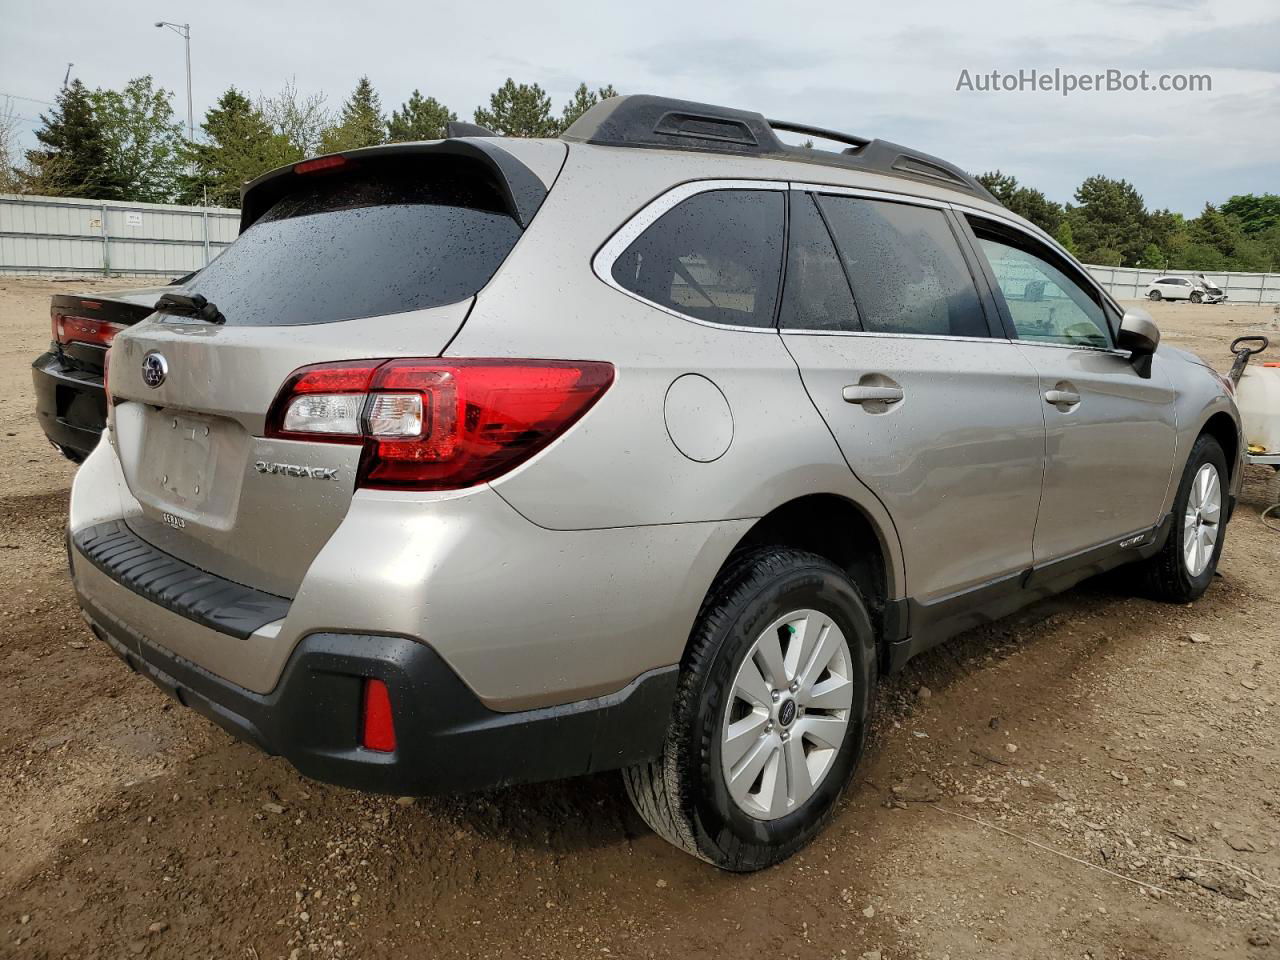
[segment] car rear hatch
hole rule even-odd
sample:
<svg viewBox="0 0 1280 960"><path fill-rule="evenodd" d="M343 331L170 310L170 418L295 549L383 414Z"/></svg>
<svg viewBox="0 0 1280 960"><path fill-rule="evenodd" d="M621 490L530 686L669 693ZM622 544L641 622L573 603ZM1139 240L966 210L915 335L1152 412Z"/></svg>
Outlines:
<svg viewBox="0 0 1280 960"><path fill-rule="evenodd" d="M357 481L360 446L265 437L268 414L282 386L300 366L338 361L439 355L460 328L477 293L506 259L547 191L540 177L499 147L470 140L367 150L309 162L269 175L246 187L241 237L152 316L115 340L109 364L113 444L143 515L128 521L136 534L173 556L210 573L278 596L293 597L310 564L347 512ZM565 147L547 143L559 155L549 167L557 172Z"/></svg>

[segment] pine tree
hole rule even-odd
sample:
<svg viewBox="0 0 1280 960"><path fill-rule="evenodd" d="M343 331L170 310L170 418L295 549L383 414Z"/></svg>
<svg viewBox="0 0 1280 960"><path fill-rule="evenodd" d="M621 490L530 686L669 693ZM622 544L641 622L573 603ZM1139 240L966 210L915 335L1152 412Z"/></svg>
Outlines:
<svg viewBox="0 0 1280 960"><path fill-rule="evenodd" d="M387 124L387 141L391 143L440 139L446 136L446 123L457 120L457 115L433 97L424 98L416 88L400 110L394 110Z"/></svg>
<svg viewBox="0 0 1280 960"><path fill-rule="evenodd" d="M78 78L61 90L49 115L40 115L44 126L35 133L43 148L26 152L29 169L23 176L29 192L58 196L71 196L95 199L120 199L123 194L123 185L117 172L112 169L108 145L101 122L94 110L92 95Z"/></svg>
<svg viewBox="0 0 1280 960"><path fill-rule="evenodd" d="M563 108L560 126L561 133L587 111L601 101L618 95L616 89L610 84L598 89L594 92L590 91L585 83L580 83L569 103Z"/></svg>
<svg viewBox="0 0 1280 960"><path fill-rule="evenodd" d="M343 106L338 124L325 131L321 140L321 152L330 153L376 145L385 142L387 122L382 112L380 98L373 88L367 76L362 76L351 96Z"/></svg>
<svg viewBox="0 0 1280 960"><path fill-rule="evenodd" d="M501 88L491 95L489 109L477 108L474 114L475 122L501 135L520 137L555 137L560 131L560 124L551 115L551 103L549 95L537 84L517 84L509 77Z"/></svg>
<svg viewBox="0 0 1280 960"><path fill-rule="evenodd" d="M235 207L240 206L240 188L246 182L267 171L298 159L297 151L284 135L274 131L260 110L232 86L219 99L216 105L209 109L201 126L205 141L189 148L188 156L194 169L184 180L182 194L184 202L202 204L207 192L208 204Z"/></svg>

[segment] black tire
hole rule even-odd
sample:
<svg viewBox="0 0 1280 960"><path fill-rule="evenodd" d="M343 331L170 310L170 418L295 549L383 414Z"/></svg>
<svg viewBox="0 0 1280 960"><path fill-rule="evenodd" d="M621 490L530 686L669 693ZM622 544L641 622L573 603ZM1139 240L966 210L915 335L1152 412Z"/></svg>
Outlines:
<svg viewBox="0 0 1280 960"><path fill-rule="evenodd" d="M1154 302L1162 300L1162 293L1158 290L1154 290L1149 292L1148 299Z"/></svg>
<svg viewBox="0 0 1280 960"><path fill-rule="evenodd" d="M1210 435L1201 435L1193 446L1187 461L1172 508L1173 515L1171 528L1161 551L1141 564L1138 571L1142 578L1147 593L1155 599L1173 603L1187 603L1198 599L1211 584L1224 545L1226 530L1228 478L1229 473L1225 456L1219 443ZM1184 555L1184 537L1187 531L1187 509L1193 481L1204 464L1210 464L1217 470L1222 502L1218 533L1209 562L1198 575L1191 575Z"/></svg>
<svg viewBox="0 0 1280 960"><path fill-rule="evenodd" d="M745 873L777 864L807 844L828 821L861 756L866 739L876 676L876 647L874 631L860 592L842 570L819 555L793 549L771 548L750 552L730 562L712 587L702 607L684 659L663 754L659 759L623 770L626 789L639 814L654 831L679 848L725 870ZM761 633L777 618L799 609L814 609L837 624L847 640L853 693L847 730L831 764L811 796L794 811L771 820L757 819L744 812L730 796L721 765L721 732L736 672Z"/></svg>
<svg viewBox="0 0 1280 960"><path fill-rule="evenodd" d="M1198 291L1193 291L1190 295L1190 302L1198 304L1203 301L1203 294Z"/></svg>

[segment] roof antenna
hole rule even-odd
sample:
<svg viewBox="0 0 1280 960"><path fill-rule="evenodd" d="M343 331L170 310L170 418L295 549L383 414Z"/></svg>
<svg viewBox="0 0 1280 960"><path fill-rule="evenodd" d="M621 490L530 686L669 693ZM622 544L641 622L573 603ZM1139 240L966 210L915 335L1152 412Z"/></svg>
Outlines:
<svg viewBox="0 0 1280 960"><path fill-rule="evenodd" d="M68 62L66 71L64 77L63 88L65 89L69 81L69 74L71 69L75 64L71 62Z"/></svg>

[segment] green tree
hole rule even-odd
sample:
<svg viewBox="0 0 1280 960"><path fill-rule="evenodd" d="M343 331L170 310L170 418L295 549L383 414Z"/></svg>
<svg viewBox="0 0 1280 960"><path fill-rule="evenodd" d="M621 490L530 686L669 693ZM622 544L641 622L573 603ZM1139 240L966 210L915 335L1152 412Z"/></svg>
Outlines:
<svg viewBox="0 0 1280 960"><path fill-rule="evenodd" d="M1269 193L1260 195L1250 194L1234 195L1220 207L1221 212L1238 220L1244 233L1250 235L1262 233L1280 224L1280 195Z"/></svg>
<svg viewBox="0 0 1280 960"><path fill-rule="evenodd" d="M239 91L232 86L219 99L216 105L208 110L201 126L205 142L194 144L187 153L194 172L184 178L182 192L184 203L203 203L206 196L210 204L234 207L240 206L240 188L244 183L271 169L296 160L299 154L286 136L274 130L262 112Z"/></svg>
<svg viewBox="0 0 1280 960"><path fill-rule="evenodd" d="M1162 248L1154 243L1148 243L1145 248L1136 266L1144 269L1163 270L1167 262L1166 256Z"/></svg>
<svg viewBox="0 0 1280 960"><path fill-rule="evenodd" d="M474 121L500 135L520 137L555 137L560 131L559 123L551 114L551 99L538 84L517 84L509 77L501 87L489 97L489 109L477 108L474 113Z"/></svg>
<svg viewBox="0 0 1280 960"><path fill-rule="evenodd" d="M1064 218L1054 235L1058 243L1069 253L1073 255L1077 255L1077 250L1070 222Z"/></svg>
<svg viewBox="0 0 1280 960"><path fill-rule="evenodd" d="M95 199L118 199L123 196L123 184L111 161L109 146L102 123L94 109L93 96L78 78L61 90L52 109L41 117L42 126L35 134L42 148L26 152L28 168L23 177L29 192L58 196L71 196Z"/></svg>
<svg viewBox="0 0 1280 960"><path fill-rule="evenodd" d="M559 127L561 133L589 109L601 101L619 95L611 83L592 92L585 83L580 83L573 96L563 109Z"/></svg>
<svg viewBox="0 0 1280 960"><path fill-rule="evenodd" d="M1073 231L1083 261L1103 265L1133 265L1139 260L1147 243L1147 214L1143 198L1130 182L1097 175L1087 178L1074 194L1080 205L1071 210ZM1110 258L1120 257L1115 263L1101 259L1103 254Z"/></svg>
<svg viewBox="0 0 1280 960"><path fill-rule="evenodd" d="M1210 203L1206 203L1201 215L1188 224L1188 233L1193 243L1210 246L1216 249L1226 258L1231 258L1239 241L1244 237L1238 221L1225 215Z"/></svg>
<svg viewBox="0 0 1280 960"><path fill-rule="evenodd" d="M385 142L387 123L382 111L380 99L367 77L362 75L349 99L344 104L337 124L325 130L321 138L321 152L330 153L376 145Z"/></svg>
<svg viewBox="0 0 1280 960"><path fill-rule="evenodd" d="M446 137L446 124L457 119L457 115L433 97L424 98L416 88L399 110L394 110L387 124L387 142L402 142L440 139Z"/></svg>
<svg viewBox="0 0 1280 960"><path fill-rule="evenodd" d="M122 91L98 89L92 92L90 98L105 141L113 180L120 183L120 199L159 203L171 201L178 191L184 156L182 125L174 120L170 91L154 88L151 75L132 79Z"/></svg>

